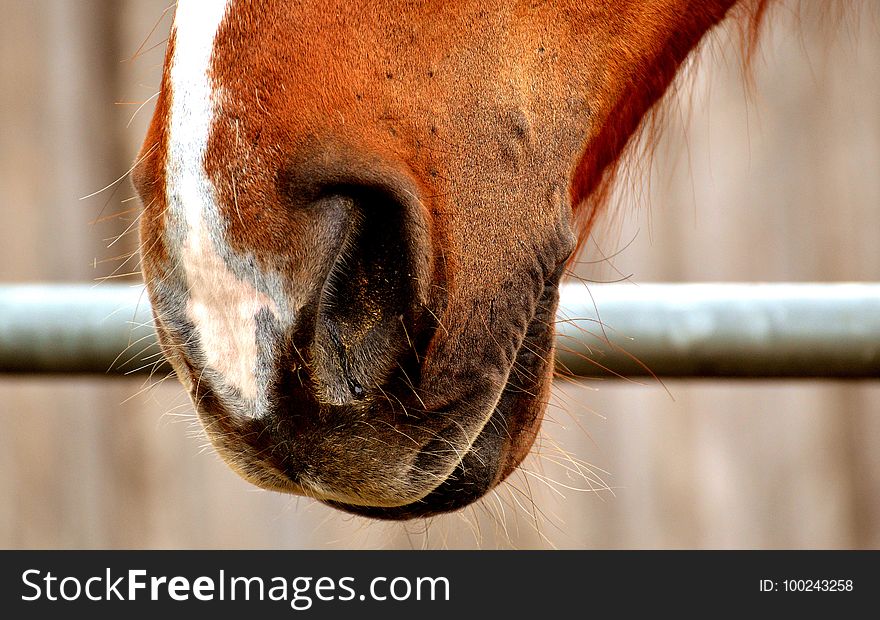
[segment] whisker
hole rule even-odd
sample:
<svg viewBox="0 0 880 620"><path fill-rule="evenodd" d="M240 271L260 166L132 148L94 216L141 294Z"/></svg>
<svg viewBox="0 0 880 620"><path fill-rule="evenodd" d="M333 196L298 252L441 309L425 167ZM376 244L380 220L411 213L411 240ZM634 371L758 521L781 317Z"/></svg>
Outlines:
<svg viewBox="0 0 880 620"><path fill-rule="evenodd" d="M80 197L79 200L85 200L93 197L116 185L125 179L137 166L154 152L158 148L159 144L155 143L141 155L127 171L115 180L102 188L87 195Z"/></svg>

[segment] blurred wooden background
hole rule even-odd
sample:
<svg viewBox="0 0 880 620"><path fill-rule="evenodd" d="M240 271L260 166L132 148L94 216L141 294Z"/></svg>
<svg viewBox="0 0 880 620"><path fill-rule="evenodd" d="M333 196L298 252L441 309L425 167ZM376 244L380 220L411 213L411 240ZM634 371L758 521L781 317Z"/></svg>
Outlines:
<svg viewBox="0 0 880 620"><path fill-rule="evenodd" d="M171 382L148 389L142 379L0 378L0 548L408 548L412 547L707 548L880 548L880 382L658 382L632 383L597 380L558 384L538 452L509 484L476 508L425 523L384 525L349 517L308 501L260 491L241 481L207 448L192 423L191 409L180 388ZM723 35L704 49L669 123L649 174L633 176L620 195L624 205L600 226L578 271L587 280L674 281L797 281L880 280L880 26L875 12L863 11L832 34L821 18L805 13L796 29L785 9L766 37L755 65L755 92L746 93L736 54L726 53ZM138 215L127 180L87 200L79 200L124 175L133 160L150 116L170 17L161 18L170 0L0 0L0 210L0 282L84 281L137 271L135 260L116 259L136 249L135 234L124 234Z"/></svg>

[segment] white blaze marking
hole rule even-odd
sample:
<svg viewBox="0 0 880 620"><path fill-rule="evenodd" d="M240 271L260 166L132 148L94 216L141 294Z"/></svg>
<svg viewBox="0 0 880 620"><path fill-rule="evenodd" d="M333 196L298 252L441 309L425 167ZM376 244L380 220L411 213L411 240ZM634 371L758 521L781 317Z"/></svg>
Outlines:
<svg viewBox="0 0 880 620"><path fill-rule="evenodd" d="M167 172L167 199L171 215L185 227L185 240L181 249L182 266L186 274L190 297L187 306L188 317L195 325L207 365L222 375L228 385L236 387L244 398L256 399L259 392L255 374L257 359L256 325L255 316L260 309L268 307L277 317L277 308L272 300L235 276L218 253L214 245L222 240L212 238L212 231L224 229L216 220L219 216L214 188L204 169L204 159L214 115L214 89L208 74L215 37L227 6L227 0L179 0L175 16L175 48L170 72L172 96Z"/></svg>
<svg viewBox="0 0 880 620"><path fill-rule="evenodd" d="M267 307L277 316L278 312L274 303L265 295L237 278L227 267L212 245L212 241L206 234L199 239L188 238L183 250L183 257L191 296L187 303L187 313L197 329L207 366L221 373L227 384L237 387L244 398L256 399L259 394L255 373L257 360L256 323L255 317L259 310Z"/></svg>

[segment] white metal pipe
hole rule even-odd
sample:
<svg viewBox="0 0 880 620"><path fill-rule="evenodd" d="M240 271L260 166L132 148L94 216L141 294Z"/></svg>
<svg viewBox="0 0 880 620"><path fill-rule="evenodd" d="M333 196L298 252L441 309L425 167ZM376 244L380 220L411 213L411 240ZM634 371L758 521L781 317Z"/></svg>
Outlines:
<svg viewBox="0 0 880 620"><path fill-rule="evenodd" d="M668 377L803 377L880 378L880 284L845 283L823 284L670 284L564 285L558 327L558 366L580 376L607 375L606 367L624 376L655 374Z"/></svg>
<svg viewBox="0 0 880 620"><path fill-rule="evenodd" d="M839 284L665 284L563 285L557 327L557 363L560 370L578 376L594 376L735 377L880 378L880 284L843 283ZM0 285L0 373L80 373L119 374L150 371L161 358L152 328L149 306L142 285Z"/></svg>
<svg viewBox="0 0 880 620"><path fill-rule="evenodd" d="M136 371L150 362L160 359L148 300L143 286L112 284L29 284L0 286L0 372L15 373L53 373L120 374Z"/></svg>

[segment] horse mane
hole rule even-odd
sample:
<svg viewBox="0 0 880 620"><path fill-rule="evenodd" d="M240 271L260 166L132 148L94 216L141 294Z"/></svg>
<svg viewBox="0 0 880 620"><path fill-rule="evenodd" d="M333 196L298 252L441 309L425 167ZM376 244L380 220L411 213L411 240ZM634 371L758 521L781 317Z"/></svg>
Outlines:
<svg viewBox="0 0 880 620"><path fill-rule="evenodd" d="M771 21L787 18L794 20L795 29L799 28L804 16L804 5L783 0L741 0L730 9L725 17L712 27L693 45L672 43L655 65L660 70L639 77L640 90L625 98L624 109L615 110L616 123L603 129L581 161L571 191L575 225L579 241L568 267L575 264L596 220L619 205L615 198L622 170L632 180L639 178L649 169L671 110L677 110L680 98L694 80L703 53L707 47L719 48L723 54L733 53L738 58L746 96L750 97L755 92L754 69L763 34ZM837 32L852 7L852 2L821 3L816 7L830 37Z"/></svg>

